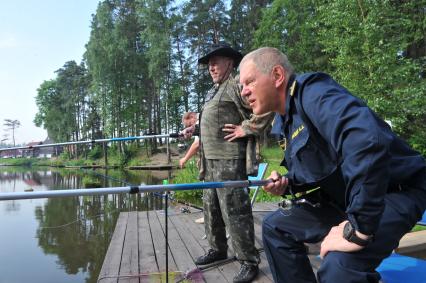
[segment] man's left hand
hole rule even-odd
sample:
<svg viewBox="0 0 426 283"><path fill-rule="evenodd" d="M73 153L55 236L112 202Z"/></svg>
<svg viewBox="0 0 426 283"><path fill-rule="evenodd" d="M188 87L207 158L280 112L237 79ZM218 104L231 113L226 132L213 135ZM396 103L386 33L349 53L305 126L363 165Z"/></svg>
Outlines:
<svg viewBox="0 0 426 283"><path fill-rule="evenodd" d="M347 241L343 236L343 231L345 224L349 221L344 221L337 226L332 227L330 231L321 244L320 257L324 258L328 252L333 251L349 252L353 252L358 251L365 248L354 243Z"/></svg>
<svg viewBox="0 0 426 283"><path fill-rule="evenodd" d="M242 128L243 127L239 125L229 124L225 124L223 129L221 130L228 133L230 133L224 137L224 139L230 142L238 138L241 138L246 136Z"/></svg>

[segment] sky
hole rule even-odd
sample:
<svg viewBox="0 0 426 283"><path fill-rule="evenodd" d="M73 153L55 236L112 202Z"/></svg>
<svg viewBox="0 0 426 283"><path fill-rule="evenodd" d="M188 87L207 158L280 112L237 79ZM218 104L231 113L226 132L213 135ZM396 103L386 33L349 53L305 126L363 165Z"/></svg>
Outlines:
<svg viewBox="0 0 426 283"><path fill-rule="evenodd" d="M38 111L35 100L39 86L45 81L57 78L55 72L59 69L68 61L75 60L79 65L85 50L85 44L89 41L91 20L96 11L99 0L0 0L0 140L4 139L5 134L9 134L9 140L3 142L12 144L12 133L5 131L4 119L20 120L21 125L15 132L16 144L26 144L33 141L42 141L46 139L47 133L44 129L36 127L33 122L35 116Z"/></svg>

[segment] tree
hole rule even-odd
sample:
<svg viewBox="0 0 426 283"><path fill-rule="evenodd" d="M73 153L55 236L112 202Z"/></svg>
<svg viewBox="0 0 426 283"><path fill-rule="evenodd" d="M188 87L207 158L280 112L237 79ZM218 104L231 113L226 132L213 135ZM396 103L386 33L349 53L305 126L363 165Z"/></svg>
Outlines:
<svg viewBox="0 0 426 283"><path fill-rule="evenodd" d="M426 32L425 1L381 1L367 0L361 1L341 0L339 1L325 1L317 7L317 20L321 28L318 34L318 39L328 56L333 70L332 74L346 87L356 95L361 97L381 116L392 121L395 130L404 138L410 141L412 146L426 154L426 103L424 97L426 90L426 79L422 74L426 66Z"/></svg>
<svg viewBox="0 0 426 283"><path fill-rule="evenodd" d="M12 131L12 137L13 145L15 148L15 129L19 128L21 124L19 120L5 119L4 120L4 126L6 126L6 131Z"/></svg>
<svg viewBox="0 0 426 283"><path fill-rule="evenodd" d="M298 72L317 71L328 71L330 66L323 50L323 47L318 40L318 33L321 29L321 25L317 22L317 5L315 1L307 0L274 0L272 5L263 10L263 15L258 28L254 35L253 44L253 48L268 46L277 48L284 52L288 57Z"/></svg>
<svg viewBox="0 0 426 283"><path fill-rule="evenodd" d="M264 8L272 2L271 0L235 0L231 1L231 8L227 13L229 17L230 21L229 27L225 36L228 42L233 46L237 48L244 54L250 52L253 46L254 34L257 29L260 22L259 20L262 15L262 9Z"/></svg>

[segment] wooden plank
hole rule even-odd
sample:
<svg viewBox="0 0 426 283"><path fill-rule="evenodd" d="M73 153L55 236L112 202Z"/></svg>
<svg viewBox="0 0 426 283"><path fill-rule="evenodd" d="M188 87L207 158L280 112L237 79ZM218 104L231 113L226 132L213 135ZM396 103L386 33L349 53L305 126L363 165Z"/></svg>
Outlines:
<svg viewBox="0 0 426 283"><path fill-rule="evenodd" d="M258 253L260 254L261 261L259 265L259 275L254 282L273 282L273 278L266 258L263 251L263 245L261 231L261 224L263 216L267 214L268 213L254 213L253 215L254 221L255 241L255 245L257 249L261 249L262 250ZM235 262L237 270L235 273L238 272L240 265L236 262ZM230 242L230 246L229 248L232 253L232 246Z"/></svg>
<svg viewBox="0 0 426 283"><path fill-rule="evenodd" d="M148 214L149 221L152 235L153 235L153 243L158 267L160 272L165 272L166 270L165 243L165 234L160 224L159 220L155 211L149 211ZM168 267L169 271L177 271L177 267L173 259L170 255L170 250L169 248Z"/></svg>
<svg viewBox="0 0 426 283"><path fill-rule="evenodd" d="M205 234L204 224L198 224L194 222L199 216L188 215L188 218L185 217L183 220L187 223L187 225L194 228L192 231L199 244L207 251L210 247L207 240L202 238ZM224 278L224 282L232 282L235 275L239 269L239 265L236 261L232 261L232 262L225 264L204 272L206 275L210 276L211 273L216 272L220 272ZM235 256L230 245L228 252L228 256Z"/></svg>
<svg viewBox="0 0 426 283"><path fill-rule="evenodd" d="M138 231L137 224L138 226L137 216L137 212L129 212L128 217L125 235L123 247L123 250L120 267L120 277L118 280L119 283L139 283L139 259L138 236ZM136 277L130 277L134 275Z"/></svg>
<svg viewBox="0 0 426 283"><path fill-rule="evenodd" d="M120 213L116 225L114 232L103 263L98 279L98 283L116 283L118 280L119 270L121 259L125 234L127 223L128 213Z"/></svg>
<svg viewBox="0 0 426 283"><path fill-rule="evenodd" d="M193 222L189 224L189 225L182 220L189 217L187 216L181 216L177 215L169 218L175 227L182 241L190 255L194 263L196 258L204 254L205 252L203 248L195 237L193 233L195 226L204 226ZM205 282L222 282L226 281L222 274L216 270L215 272L202 272L200 268Z"/></svg>
<svg viewBox="0 0 426 283"><path fill-rule="evenodd" d="M132 170L169 170L177 168L178 167L168 164L164 164L162 165L153 165L135 166L131 166L127 167L127 169Z"/></svg>
<svg viewBox="0 0 426 283"><path fill-rule="evenodd" d="M253 207L253 211L256 212L256 210L261 210L259 211L268 210L264 212L268 213L267 212L267 211L271 211L272 212L279 208L278 207L277 202L275 203L255 203Z"/></svg>
<svg viewBox="0 0 426 283"><path fill-rule="evenodd" d="M170 221L174 226L178 233L183 243L191 256L191 257L194 262L196 258L204 253L205 251L194 236L192 231L197 228L192 226L201 225L196 223L192 222L193 224L188 225L188 223L184 222L183 219L188 217L184 215L178 215L169 217Z"/></svg>
<svg viewBox="0 0 426 283"><path fill-rule="evenodd" d="M170 254L173 258L176 263L178 270L186 272L195 268L196 267L193 261L191 256L182 241L177 231L175 226L171 220L170 222L170 215L168 218L168 238L169 246L171 251ZM165 222L164 213L159 213L157 210L157 216L161 225L163 230L165 231Z"/></svg>
<svg viewBox="0 0 426 283"><path fill-rule="evenodd" d="M426 248L426 230L420 230L422 231L411 232L404 235L401 239L398 247L395 251L398 253L403 254L407 254L415 252L424 251Z"/></svg>
<svg viewBox="0 0 426 283"><path fill-rule="evenodd" d="M139 269L142 274L156 273L159 272L158 267L156 260L151 231L148 219L148 212L144 211L138 213L138 225L139 247Z"/></svg>

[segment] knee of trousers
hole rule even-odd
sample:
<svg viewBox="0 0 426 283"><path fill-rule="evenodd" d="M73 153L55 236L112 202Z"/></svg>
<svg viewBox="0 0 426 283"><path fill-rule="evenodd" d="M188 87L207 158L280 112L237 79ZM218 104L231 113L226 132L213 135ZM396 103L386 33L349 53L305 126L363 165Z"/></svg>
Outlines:
<svg viewBox="0 0 426 283"><path fill-rule="evenodd" d="M280 248L287 249L292 248L292 249L296 248L300 248L304 247L303 243L297 242L295 238L288 232L279 230L276 225L274 221L274 212L263 219L262 226L262 236L264 244L274 248Z"/></svg>
<svg viewBox="0 0 426 283"><path fill-rule="evenodd" d="M375 271L374 267L371 267L368 262L356 260L353 257L350 253L340 252L329 252L325 257L322 262L320 267L317 273L318 281L322 283L329 282L376 282L380 279L380 275Z"/></svg>

